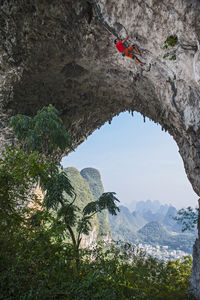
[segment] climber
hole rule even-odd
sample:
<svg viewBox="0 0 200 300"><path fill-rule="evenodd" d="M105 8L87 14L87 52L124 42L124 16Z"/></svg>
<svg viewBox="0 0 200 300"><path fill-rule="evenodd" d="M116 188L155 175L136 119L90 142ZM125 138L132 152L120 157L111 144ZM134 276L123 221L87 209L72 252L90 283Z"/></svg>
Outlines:
<svg viewBox="0 0 200 300"><path fill-rule="evenodd" d="M141 52L135 44L129 45L131 46L126 47L125 44L129 37L126 37L125 39L121 41L117 39L114 40L114 42L118 51L122 53L122 56L127 56L135 60L136 63L141 65L144 66L145 64L138 59L133 52L134 51L141 56Z"/></svg>

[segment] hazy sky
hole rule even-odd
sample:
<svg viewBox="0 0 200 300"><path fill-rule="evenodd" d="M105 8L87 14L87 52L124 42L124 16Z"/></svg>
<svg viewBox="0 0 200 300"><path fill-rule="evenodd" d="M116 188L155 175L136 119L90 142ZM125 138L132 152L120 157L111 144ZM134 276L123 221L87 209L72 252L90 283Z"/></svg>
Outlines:
<svg viewBox="0 0 200 300"><path fill-rule="evenodd" d="M158 200L162 203L170 203L178 208L189 206L196 206L198 197L194 192L184 170L183 162L179 154L177 145L171 136L160 129L162 128L146 118L145 124L143 118L139 113L134 113L134 118L127 112L119 114L121 115L114 118L111 125L107 123L98 130L97 130L82 144L72 153L67 157L63 158L62 163L65 167L73 166L80 170L86 167L93 167L100 171L105 191L116 192L117 196L121 203L132 209L136 201L144 200Z"/></svg>

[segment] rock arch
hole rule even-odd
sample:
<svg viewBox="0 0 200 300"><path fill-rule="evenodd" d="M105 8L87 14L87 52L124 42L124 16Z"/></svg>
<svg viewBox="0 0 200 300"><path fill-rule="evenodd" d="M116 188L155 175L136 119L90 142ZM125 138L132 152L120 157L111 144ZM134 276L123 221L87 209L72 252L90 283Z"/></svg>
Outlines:
<svg viewBox="0 0 200 300"><path fill-rule="evenodd" d="M1 1L1 35L0 39L1 49L1 108L3 124L7 119L7 115L19 112L32 114L39 108L49 103L55 104L60 110L66 125L72 136L75 144L79 144L92 132L121 111L130 110L136 110L158 123L173 136L179 147L187 175L196 193L200 195L200 144L199 135L200 131L199 112L200 89L195 80L193 72L193 58L197 49L196 45L199 32L200 5L198 1L165 2L165 1L133 1L127 0L126 7L122 1L117 4L113 1L100 0L98 4L107 23L123 37L124 27L128 28L131 40L137 41L138 45L147 50L143 53L143 60L151 65L150 72L147 66L143 69L132 61L124 58L116 52L113 43L113 37L101 23L95 9L88 9L88 3L93 1L49 1L45 0L40 3L36 0L31 3L27 1ZM178 44L176 48L176 61L163 59L164 52L163 47L164 41L170 33L178 35ZM90 24L88 24L88 13L93 14L90 18Z"/></svg>
<svg viewBox="0 0 200 300"><path fill-rule="evenodd" d="M149 0L126 1L102 0L97 1L104 19L119 35L124 37L126 28L130 36L130 41L134 41L144 50L142 59L150 66L143 69L128 58L123 58L116 50L113 44L113 36L102 24L93 5L95 1L77 0L62 0L24 1L0 0L0 89L1 143L3 144L10 136L7 126L9 116L18 113L34 114L39 108L50 103L54 104L60 111L66 126L71 134L75 146L82 142L88 135L121 112L127 110L140 112L159 124L172 135L178 145L180 153L183 159L186 172L195 192L200 195L200 93L200 87L195 79L199 76L198 62L196 61L194 77L193 59L197 49L197 43L200 39L200 2L196 0L167 1ZM175 48L163 49L164 42L169 35L177 35L178 41ZM164 59L167 50L169 55Z"/></svg>

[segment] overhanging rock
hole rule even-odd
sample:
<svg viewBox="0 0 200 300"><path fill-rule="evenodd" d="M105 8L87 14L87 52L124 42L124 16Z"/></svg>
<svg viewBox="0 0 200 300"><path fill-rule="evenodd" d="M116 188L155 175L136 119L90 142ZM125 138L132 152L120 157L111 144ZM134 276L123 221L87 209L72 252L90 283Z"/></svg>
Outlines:
<svg viewBox="0 0 200 300"><path fill-rule="evenodd" d="M1 90L0 97L1 112L2 142L7 138L6 124L9 116L19 112L31 115L43 106L52 103L60 110L66 126L71 134L75 145L81 143L90 134L114 116L125 110L136 110L158 123L173 136L179 147L187 175L196 193L200 195L200 139L199 110L200 88L198 84L200 59L197 44L200 39L200 6L199 1L158 1L154 0L144 1L122 1L105 0L75 1L11 1L1 1L0 20L0 86ZM113 43L114 34L123 37L129 32L130 41L134 41L144 50L142 60L148 63L144 69L127 58L123 58L116 50ZM163 48L164 42L170 35L178 37L178 41L174 48L169 46L167 50Z"/></svg>
<svg viewBox="0 0 200 300"><path fill-rule="evenodd" d="M200 72L200 57L197 47L200 36L200 2L196 0L167 1L149 0L126 1L104 0L72 0L42 0L24 1L0 0L0 88L1 142L2 146L10 137L10 133L7 128L9 117L17 113L23 113L32 115L40 108L50 103L54 104L60 111L65 125L72 137L75 146L83 142L88 135L118 114L123 111L138 111L158 123L172 135L177 144L184 163L186 173L196 193L200 196L200 88L199 84ZM127 31L130 37L129 42L136 42L143 51L142 60L148 64L143 68L128 58L124 58L117 52L113 43L114 35L125 37ZM170 36L178 38L174 47L163 48L166 40Z"/></svg>

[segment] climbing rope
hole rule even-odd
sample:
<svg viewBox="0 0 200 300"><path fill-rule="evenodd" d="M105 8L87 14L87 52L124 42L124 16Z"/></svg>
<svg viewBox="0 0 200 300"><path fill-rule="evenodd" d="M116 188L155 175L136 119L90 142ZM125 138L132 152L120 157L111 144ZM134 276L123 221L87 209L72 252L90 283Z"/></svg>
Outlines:
<svg viewBox="0 0 200 300"><path fill-rule="evenodd" d="M87 0L87 2L91 4L93 7L100 22L105 28L108 32L115 36L119 41L120 39L119 34L116 30L116 29L109 25L107 21L104 18L101 9L100 5L98 4L96 0ZM126 36L128 36L128 32L124 25L120 23L120 27L121 25L124 29L126 33ZM145 50L146 49L141 49L137 46L142 53L149 52ZM127 42L124 44L126 48L127 48L131 45ZM145 71L150 71L151 67L151 64L149 64L149 68ZM133 53L136 54L138 53Z"/></svg>
<svg viewBox="0 0 200 300"><path fill-rule="evenodd" d="M110 26L104 18L102 13L101 8L99 4L97 4L96 0L87 0L87 2L91 4L96 12L96 14L98 18L101 23L106 29L108 31L118 39L120 40L119 34L117 32L114 28ZM123 24L120 23L120 27L121 25L124 29L126 33L126 36L128 36L128 32L126 28ZM149 53L149 51L145 49L141 49L140 47L140 51L143 53ZM127 41L125 44L126 48L127 46L128 48L129 44Z"/></svg>
<svg viewBox="0 0 200 300"><path fill-rule="evenodd" d="M104 18L102 13L101 10L100 5L94 0L87 0L94 8L94 9L96 12L97 16L99 20L106 29L108 31L112 34L117 38L119 39L118 33L117 33L115 29L108 24Z"/></svg>

